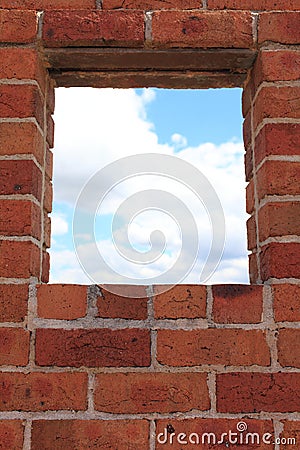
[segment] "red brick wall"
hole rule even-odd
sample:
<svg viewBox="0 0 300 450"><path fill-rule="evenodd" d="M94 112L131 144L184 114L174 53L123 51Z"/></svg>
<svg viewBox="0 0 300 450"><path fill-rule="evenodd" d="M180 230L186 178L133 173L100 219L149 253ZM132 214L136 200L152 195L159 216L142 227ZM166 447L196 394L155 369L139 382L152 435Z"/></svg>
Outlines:
<svg viewBox="0 0 300 450"><path fill-rule="evenodd" d="M158 1L136 0L72 0L0 0L0 365L0 449L85 449L89 448L140 449L195 447L178 442L191 433L216 433L219 437L230 430L236 432L238 422L246 422L249 432L272 435L272 443L279 437L285 438L274 448L299 448L300 432L299 280L300 254L299 224L300 72L300 1L248 0ZM248 238L251 286L178 286L160 295L158 287L149 287L136 299L129 289L121 298L97 287L47 285L49 270L50 220L52 197L52 166L54 86L81 86L148 86L197 88L243 86L245 165L247 182ZM271 444L260 442L246 448L270 448ZM298 437L298 443L287 445L284 440ZM161 443L166 428L169 444Z"/></svg>

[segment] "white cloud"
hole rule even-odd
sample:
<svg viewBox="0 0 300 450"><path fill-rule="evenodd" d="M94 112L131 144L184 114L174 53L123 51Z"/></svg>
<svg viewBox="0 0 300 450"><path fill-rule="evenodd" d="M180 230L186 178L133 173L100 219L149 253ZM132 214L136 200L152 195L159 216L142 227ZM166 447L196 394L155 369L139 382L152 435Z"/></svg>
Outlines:
<svg viewBox="0 0 300 450"><path fill-rule="evenodd" d="M52 213L51 218L51 232L53 236L58 236L63 235L68 233L69 227L65 215L64 215L57 213Z"/></svg>

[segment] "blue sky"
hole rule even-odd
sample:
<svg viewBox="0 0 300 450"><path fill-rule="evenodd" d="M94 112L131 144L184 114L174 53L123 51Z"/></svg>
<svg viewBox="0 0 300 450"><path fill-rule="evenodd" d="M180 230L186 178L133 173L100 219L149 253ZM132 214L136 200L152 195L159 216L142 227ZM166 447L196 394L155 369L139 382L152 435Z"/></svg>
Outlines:
<svg viewBox="0 0 300 450"><path fill-rule="evenodd" d="M52 216L51 270L50 281L72 283L115 282L105 270L96 275L93 265L93 256L88 242L81 242L82 254L88 262L85 266L86 273L82 269L76 255L73 242L72 225L74 210L78 196L92 175L101 172L105 166L122 158L137 154L152 153L178 157L194 166L208 179L217 195L224 211L226 227L226 239L222 260L206 283L248 283L246 240L245 187L243 163L241 100L241 89L195 90L174 90L152 89L129 90L80 88L64 89L56 89L56 108L55 119L56 127L54 157L54 206ZM186 190L178 173L178 183L154 178L135 177L119 185L117 189L112 189L95 216L94 239L105 262L120 274L133 274L133 278L144 284L152 284L155 276L171 268L181 251L191 251L181 247L180 237L185 225L181 223L174 224L168 215L157 211L144 211L129 225L128 234L133 249L144 252L149 251L149 237L153 230L161 229L166 238L166 247L160 259L150 266L131 265L115 251L111 235L111 224L118 207L135 193L155 187L167 191L187 204L198 226L199 240L203 254L199 254L195 265L181 282L197 283L199 273L205 264L212 236L211 225L205 208ZM174 279L170 279L170 283L178 281L174 271ZM121 235L123 230L118 228L116 235Z"/></svg>

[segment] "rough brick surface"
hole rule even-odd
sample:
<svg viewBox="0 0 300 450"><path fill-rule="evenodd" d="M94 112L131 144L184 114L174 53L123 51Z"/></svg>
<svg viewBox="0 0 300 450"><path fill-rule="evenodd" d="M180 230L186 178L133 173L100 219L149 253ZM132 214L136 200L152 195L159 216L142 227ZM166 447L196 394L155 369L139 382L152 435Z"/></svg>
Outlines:
<svg viewBox="0 0 300 450"><path fill-rule="evenodd" d="M38 365L45 366L67 366L78 367L82 366L93 367L98 367L105 366L112 367L135 366L150 366L150 338L149 331L138 329L126 329L120 330L100 329L82 330L38 329L36 336L36 361Z"/></svg>
<svg viewBox="0 0 300 450"><path fill-rule="evenodd" d="M212 48L216 47L233 48L251 48L253 44L252 27L252 19L250 13L246 12L241 13L220 11L216 12L200 11L202 12L189 12L163 11L153 13L152 28L153 44L157 46L172 47L187 47L204 48L208 47Z"/></svg>
<svg viewBox="0 0 300 450"><path fill-rule="evenodd" d="M11 278L29 278L30 276L34 276L38 277L40 272L40 250L36 245L29 241L21 242L4 240L0 242L0 272L2 277Z"/></svg>
<svg viewBox="0 0 300 450"><path fill-rule="evenodd" d="M246 224L247 228L247 241L248 245L247 246L248 250L256 250L257 246L257 238L256 221L256 217L257 216L253 215L247 220Z"/></svg>
<svg viewBox="0 0 300 450"><path fill-rule="evenodd" d="M268 195L277 195L281 196L288 195L299 195L300 162L276 161L266 161L257 172L257 191L259 200Z"/></svg>
<svg viewBox="0 0 300 450"><path fill-rule="evenodd" d="M273 292L274 304L274 310L275 320L279 322L286 321L300 321L300 310L299 306L300 292L300 285L295 285L281 284L279 285L274 285L272 288Z"/></svg>
<svg viewBox="0 0 300 450"><path fill-rule="evenodd" d="M226 374L217 374L217 411L226 413L255 412L265 411L268 412L291 412L299 410L300 392L300 373L275 373L271 374L265 373L230 373Z"/></svg>
<svg viewBox="0 0 300 450"><path fill-rule="evenodd" d="M30 201L10 200L0 200L0 235L11 236L31 236L40 239L41 235L41 216L40 209L37 205Z"/></svg>
<svg viewBox="0 0 300 450"><path fill-rule="evenodd" d="M43 39L46 46L95 46L99 45L104 46L142 46L144 39L144 16L142 12L130 11L82 11L78 12L74 11L50 11L45 13L43 31Z"/></svg>
<svg viewBox="0 0 300 450"><path fill-rule="evenodd" d="M61 284L63 285L39 285L37 288L38 310L38 316L42 318L72 320L86 316L87 304L87 286L69 285Z"/></svg>
<svg viewBox="0 0 300 450"><path fill-rule="evenodd" d="M95 0L1 0L0 6L3 8L30 9L42 10L71 9L95 9Z"/></svg>
<svg viewBox="0 0 300 450"><path fill-rule="evenodd" d="M208 0L208 9L235 9L256 10L254 11L261 10L295 10L300 9L300 0L287 0L283 1L273 0L220 0Z"/></svg>
<svg viewBox="0 0 300 450"><path fill-rule="evenodd" d="M209 409L210 404L207 387L207 375L203 373L117 373L113 374L96 374L95 409L101 411L115 413L171 412L190 411L194 409L205 410Z"/></svg>
<svg viewBox="0 0 300 450"><path fill-rule="evenodd" d="M0 373L0 411L14 410L33 411L62 410L81 410L86 409L87 403L86 399L87 395L87 375L83 373L32 373L28 374L18 373Z"/></svg>
<svg viewBox="0 0 300 450"><path fill-rule="evenodd" d="M203 364L237 365L261 365L266 366L270 364L270 360L269 349L267 345L265 337L262 331L258 330L228 329L210 329L206 330L195 330L191 331L175 330L159 330L157 338L157 359L162 364L173 366L195 366Z"/></svg>
<svg viewBox="0 0 300 450"><path fill-rule="evenodd" d="M1 179L0 192L1 195L24 194L32 194L37 200L41 201L42 181L42 176L41 172L33 160L0 160L0 181Z"/></svg>
<svg viewBox="0 0 300 450"><path fill-rule="evenodd" d="M254 83L254 87L258 88L259 85L264 81L268 81L272 82L277 81L295 81L299 80L300 74L300 54L299 50L293 50L289 49L281 50L275 50L277 51L271 50L265 51L261 51L258 55L254 68L253 79ZM280 69L284 66L284 70Z"/></svg>
<svg viewBox="0 0 300 450"><path fill-rule="evenodd" d="M261 258L261 275L263 282L271 278L300 278L300 243L280 243L274 242L262 247Z"/></svg>
<svg viewBox="0 0 300 450"><path fill-rule="evenodd" d="M28 364L29 352L29 343L30 333L20 328L0 328L0 365L9 365L24 366Z"/></svg>
<svg viewBox="0 0 300 450"><path fill-rule="evenodd" d="M229 431L232 430L231 443L234 443L238 436L233 434L238 432L237 425L242 420L232 419L180 419L170 418L168 419L161 419L156 421L157 450L168 448L176 450L181 450L185 448L200 448L204 450L232 447L229 441ZM252 433L258 433L260 440L259 445L251 445L251 440L246 444L246 431L243 437L244 447L251 449L261 449L268 450L271 445L262 443L262 436L266 433L274 434L272 423L270 420L255 420L246 418L244 421L248 427L247 432ZM171 433L175 433L175 436L171 436ZM183 432L186 436L179 434ZM224 441L218 444L218 441ZM227 436L223 435L227 432ZM186 445L183 441L187 441ZM187 444L192 443L192 445Z"/></svg>
<svg viewBox="0 0 300 450"><path fill-rule="evenodd" d="M300 368L300 329L283 329L279 331L278 344L278 355L280 364L284 367L291 367Z"/></svg>
<svg viewBox="0 0 300 450"><path fill-rule="evenodd" d="M25 318L27 312L28 284L6 284L4 285L0 285L0 322L22 322Z"/></svg>
<svg viewBox="0 0 300 450"><path fill-rule="evenodd" d="M20 420L0 420L0 450L19 450L23 448L23 438L24 426Z"/></svg>
<svg viewBox="0 0 300 450"><path fill-rule="evenodd" d="M5 118L35 118L43 129L44 118L43 113L43 103L37 86L29 85L20 85L4 84L0 86L0 117Z"/></svg>
<svg viewBox="0 0 300 450"><path fill-rule="evenodd" d="M287 421L283 421L284 427L283 431L280 435L280 437L286 439L285 443L281 443L281 444L280 448L284 450L297 450L298 444L300 440L300 421L291 421L285 420ZM295 439L294 443L290 443L292 442L287 440L290 439ZM284 442L283 439L282 442Z"/></svg>
<svg viewBox="0 0 300 450"><path fill-rule="evenodd" d="M300 19L300 11L296 12L282 12L262 13L259 18L258 35L258 42L261 43L267 41L278 42L284 44L296 44L300 42L300 29L299 25Z"/></svg>
<svg viewBox="0 0 300 450"><path fill-rule="evenodd" d="M214 321L220 323L257 323L261 322L262 318L263 292L262 286L232 285L216 285L212 287L214 300L213 307L213 313Z"/></svg>
<svg viewBox="0 0 300 450"><path fill-rule="evenodd" d="M145 320L147 317L147 300L148 302L146 291L144 286L120 286L120 290L123 294L122 296L115 292L115 287L111 293L108 286L101 288L101 295L97 299L98 317L107 318L119 318L137 320Z"/></svg>
<svg viewBox="0 0 300 450"><path fill-rule="evenodd" d="M26 11L0 10L0 43L28 43L32 42L36 39L37 33L37 16L36 12L32 11Z"/></svg>
<svg viewBox="0 0 300 450"><path fill-rule="evenodd" d="M165 0L107 0L103 0L102 5L103 9L120 9L118 8L127 9L139 9L148 11L150 10L173 9L196 9L201 8L202 4L201 0L170 0L166 2Z"/></svg>
<svg viewBox="0 0 300 450"><path fill-rule="evenodd" d="M258 222L259 224L259 233L260 241L263 241L269 237L295 235L300 235L300 223L299 219L300 215L300 202L286 202L282 203L271 203L267 204L259 210Z"/></svg>
<svg viewBox="0 0 300 450"><path fill-rule="evenodd" d="M169 319L186 318L192 319L195 318L206 318L206 286L190 285L179 285L171 288L171 289L164 292L164 288L159 286L154 286L154 310L155 318L162 319L171 318Z"/></svg>
<svg viewBox="0 0 300 450"><path fill-rule="evenodd" d="M103 448L123 450L148 450L149 446L148 442L149 430L149 425L147 420L106 420L102 421L98 420L91 420L87 421L79 420L49 420L45 421L39 420L33 422L32 437L32 450L53 450L53 445L55 445L55 450L76 449L76 450L97 449Z"/></svg>
<svg viewBox="0 0 300 450"><path fill-rule="evenodd" d="M0 122L0 155L6 155L11 156L15 154L33 154L41 165L43 161L44 149L43 138L35 123L29 122Z"/></svg>

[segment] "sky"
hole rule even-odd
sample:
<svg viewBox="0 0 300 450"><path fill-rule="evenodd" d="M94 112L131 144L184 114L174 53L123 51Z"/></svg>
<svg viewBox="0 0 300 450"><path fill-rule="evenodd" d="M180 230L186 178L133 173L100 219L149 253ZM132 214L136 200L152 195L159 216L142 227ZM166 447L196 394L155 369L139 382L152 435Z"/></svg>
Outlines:
<svg viewBox="0 0 300 450"><path fill-rule="evenodd" d="M130 89L58 88L56 94L54 165L54 203L52 215L52 229L50 282L90 284L113 283L155 284L161 280L168 283L249 283L246 243L245 184L244 173L244 151L242 140L241 89L192 90Z"/></svg>

